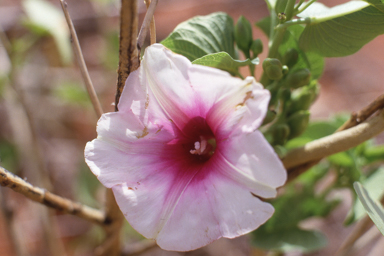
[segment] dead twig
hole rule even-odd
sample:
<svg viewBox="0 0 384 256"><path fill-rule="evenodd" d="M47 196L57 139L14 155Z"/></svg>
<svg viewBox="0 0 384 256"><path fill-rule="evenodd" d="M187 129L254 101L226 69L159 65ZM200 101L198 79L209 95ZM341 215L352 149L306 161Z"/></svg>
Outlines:
<svg viewBox="0 0 384 256"><path fill-rule="evenodd" d="M104 213L101 211L81 204L59 196L52 193L41 188L32 185L21 178L11 173L2 167L0 167L0 186L8 187L34 201L42 204L62 212L74 215L97 224L101 225L105 225L106 221Z"/></svg>
<svg viewBox="0 0 384 256"><path fill-rule="evenodd" d="M138 36L137 43L138 48L141 49L144 43L144 41L147 35L149 27L151 26L151 31L152 33L152 28L151 24L153 20L153 27L154 25L154 19L153 17L158 0L153 0L151 1L150 1L147 11L141 27L140 32ZM152 37L151 39L151 45L152 43ZM151 38L152 36L153 32L152 34L151 32Z"/></svg>
<svg viewBox="0 0 384 256"><path fill-rule="evenodd" d="M153 16L150 22L150 42L151 46L152 44L156 43L156 28L155 23L154 16ZM148 11L151 1L151 0L147 0L145 1L147 9Z"/></svg>
<svg viewBox="0 0 384 256"><path fill-rule="evenodd" d="M102 108L97 96L86 65L84 59L80 46L78 38L67 8L67 4L64 0L60 0L61 5L68 25L71 35L71 41L74 52L84 81L85 85L93 106L98 118L103 114Z"/></svg>

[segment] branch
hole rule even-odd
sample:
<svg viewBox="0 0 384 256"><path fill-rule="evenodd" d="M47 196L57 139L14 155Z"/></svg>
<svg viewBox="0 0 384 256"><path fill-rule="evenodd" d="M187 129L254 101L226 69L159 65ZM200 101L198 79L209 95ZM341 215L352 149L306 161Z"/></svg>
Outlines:
<svg viewBox="0 0 384 256"><path fill-rule="evenodd" d="M17 176L11 173L2 167L0 167L0 186L8 187L34 201L42 204L62 212L74 215L97 224L102 225L107 224L105 218L104 213L99 210L92 208L59 196L54 194L39 187L35 187L29 183Z"/></svg>
<svg viewBox="0 0 384 256"><path fill-rule="evenodd" d="M308 143L302 147L294 149L288 153L282 160L284 165L287 169L315 160L340 152L350 149L375 136L384 130L384 111L381 111L378 115L367 121L347 130L342 131Z"/></svg>
<svg viewBox="0 0 384 256"><path fill-rule="evenodd" d="M151 45L155 43L156 43L156 29L154 17L153 16L150 22L150 43ZM151 0L147 0L145 1L147 9L147 11L150 5L151 1Z"/></svg>
<svg viewBox="0 0 384 256"><path fill-rule="evenodd" d="M150 3L141 27L139 35L137 41L138 48L141 49L144 43L150 24L153 19L153 17L158 0L152 0Z"/></svg>
<svg viewBox="0 0 384 256"><path fill-rule="evenodd" d="M350 119L341 126L337 131L345 130L350 128L364 121L379 109L384 108L384 94L374 100L374 101L364 108L356 113L352 113Z"/></svg>
<svg viewBox="0 0 384 256"><path fill-rule="evenodd" d="M339 132L350 128L364 121L378 110L384 108L384 94L375 99L374 101L360 111L352 113L350 119L341 126L336 132ZM291 180L320 162L321 158L317 158L317 159L290 167L288 168L289 180Z"/></svg>
<svg viewBox="0 0 384 256"><path fill-rule="evenodd" d="M138 9L137 0L121 0L120 25L119 59L118 77L117 84L117 89L115 97L115 111L118 111L118 106L119 100L125 85L125 82L130 73L136 70L140 64L139 56L140 52L137 46L137 39L136 39L138 28ZM96 255L114 256L118 256L121 254L120 233L123 223L124 218L115 200L115 198L111 189L107 189L106 194L106 198L105 209L107 218L111 224L105 227L106 237L102 244L95 250Z"/></svg>
<svg viewBox="0 0 384 256"><path fill-rule="evenodd" d="M115 99L115 110L118 111L118 103L122 92L125 85L125 82L129 74L138 68L140 64L139 56L140 52L137 48L137 43L138 21L138 6L136 0L121 0L120 26L119 61L118 75L117 88Z"/></svg>
<svg viewBox="0 0 384 256"><path fill-rule="evenodd" d="M71 35L71 43L82 75L86 88L91 100L93 106L98 118L100 118L103 113L103 111L100 103L98 99L87 68L84 59L80 46L78 38L67 8L67 4L64 0L60 0L61 5L68 25Z"/></svg>

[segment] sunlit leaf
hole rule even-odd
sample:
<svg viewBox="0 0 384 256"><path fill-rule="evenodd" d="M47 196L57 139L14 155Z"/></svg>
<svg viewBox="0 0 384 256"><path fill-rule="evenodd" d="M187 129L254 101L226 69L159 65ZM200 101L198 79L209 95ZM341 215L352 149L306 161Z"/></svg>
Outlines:
<svg viewBox="0 0 384 256"><path fill-rule="evenodd" d="M337 57L346 56L355 53L362 47L377 36L384 33L384 11L381 10L363 1L351 1L345 4L329 8L319 3L315 3L299 16L303 17L311 17L311 23L305 27L305 29L301 35L299 42L302 49L306 51L311 51L325 57Z"/></svg>
<svg viewBox="0 0 384 256"><path fill-rule="evenodd" d="M238 75L238 68L243 66L247 66L252 64L255 65L259 64L259 59L257 58L253 60L248 59L243 61L238 60L234 60L228 53L224 52L220 52L218 53L209 54L205 56L204 56L193 61L192 63L201 65L213 67L227 71L232 74L234 75Z"/></svg>
<svg viewBox="0 0 384 256"><path fill-rule="evenodd" d="M217 12L206 16L197 16L184 22L179 24L171 34L164 40L161 43L168 48L175 52L185 56L191 61L212 53L224 52L228 53L231 57L236 58L234 47L234 27L232 18L226 14L221 12Z"/></svg>

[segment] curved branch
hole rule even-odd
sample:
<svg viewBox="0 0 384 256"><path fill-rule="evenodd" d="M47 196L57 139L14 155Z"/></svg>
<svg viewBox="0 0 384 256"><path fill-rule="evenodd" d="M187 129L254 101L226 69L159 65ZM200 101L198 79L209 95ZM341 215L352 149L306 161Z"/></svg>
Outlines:
<svg viewBox="0 0 384 256"><path fill-rule="evenodd" d="M294 149L288 153L282 160L284 165L287 169L315 160L340 152L350 149L375 136L384 130L384 111L380 111L380 113L366 122L360 124L347 130L342 131L308 143L302 147Z"/></svg>
<svg viewBox="0 0 384 256"><path fill-rule="evenodd" d="M2 167L0 167L0 186L8 187L17 192L36 202L40 203L65 213L71 214L87 220L100 225L107 225L104 213L101 211L79 203L71 201L71 200L61 197L43 189L32 185L16 175L13 174Z"/></svg>

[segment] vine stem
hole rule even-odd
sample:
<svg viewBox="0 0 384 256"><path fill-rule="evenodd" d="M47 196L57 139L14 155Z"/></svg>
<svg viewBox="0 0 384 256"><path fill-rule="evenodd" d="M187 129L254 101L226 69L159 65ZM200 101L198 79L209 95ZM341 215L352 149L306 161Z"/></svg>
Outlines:
<svg viewBox="0 0 384 256"><path fill-rule="evenodd" d="M71 42L82 76L88 93L94 109L99 119L103 113L103 111L92 82L86 65L84 59L81 49L80 45L75 29L67 8L67 4L64 0L60 0L61 5L70 31L71 37Z"/></svg>

